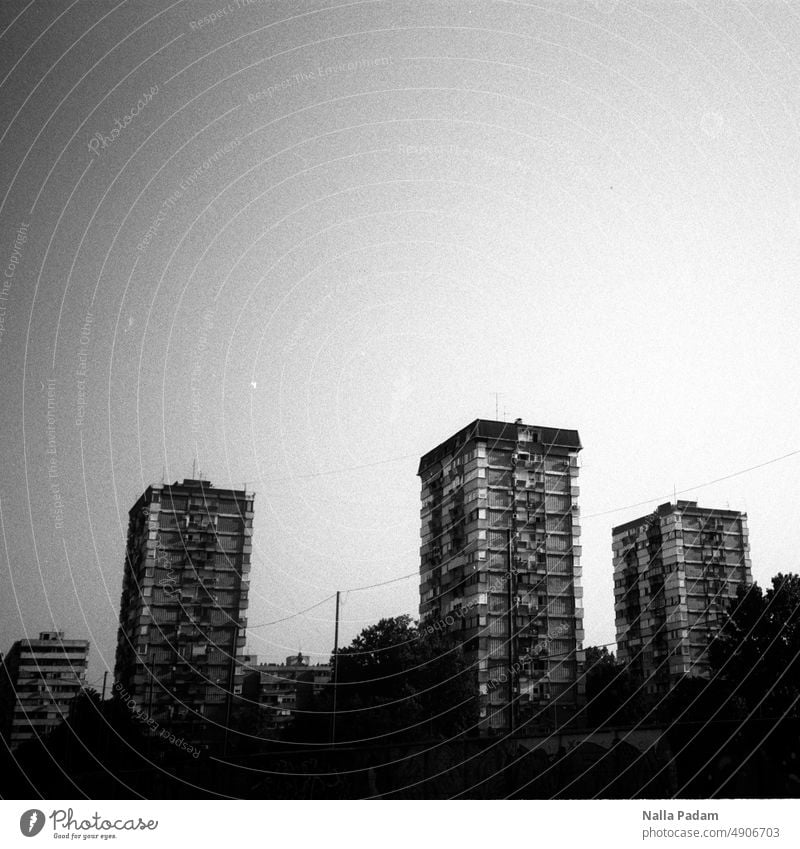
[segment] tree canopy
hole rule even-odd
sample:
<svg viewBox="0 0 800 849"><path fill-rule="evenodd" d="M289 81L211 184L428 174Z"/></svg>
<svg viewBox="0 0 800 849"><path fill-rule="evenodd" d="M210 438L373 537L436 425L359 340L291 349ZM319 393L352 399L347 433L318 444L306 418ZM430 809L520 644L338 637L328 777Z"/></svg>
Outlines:
<svg viewBox="0 0 800 849"><path fill-rule="evenodd" d="M431 634L421 630L408 614L384 619L362 630L350 645L337 651L330 661L336 665L336 704L335 737L337 742L368 742L375 743L433 737L450 737L467 730L477 722L477 677L474 670L467 668L460 647L438 632ZM333 723L334 689L331 684L315 702L315 715L299 719L296 731L307 739L324 739Z"/></svg>

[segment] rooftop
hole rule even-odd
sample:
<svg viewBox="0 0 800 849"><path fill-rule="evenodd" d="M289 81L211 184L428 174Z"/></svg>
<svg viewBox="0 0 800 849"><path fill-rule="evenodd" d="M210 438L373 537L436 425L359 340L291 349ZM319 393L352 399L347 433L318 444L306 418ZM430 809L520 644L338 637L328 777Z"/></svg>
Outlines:
<svg viewBox="0 0 800 849"><path fill-rule="evenodd" d="M677 500L675 504L667 502L658 506L654 511L612 528L612 536L633 529L649 519L666 516L676 512L682 513L691 511L707 518L731 518L746 517L746 514L736 510L715 508L703 508L698 506L696 501Z"/></svg>
<svg viewBox="0 0 800 849"><path fill-rule="evenodd" d="M539 444L578 450L582 448L577 430L564 429L525 424L518 420L514 422L505 422L477 419L427 453L421 458L417 474L421 474L427 468L451 454L460 446L476 439L485 439L489 441L517 441L518 428L523 427L536 431L539 436Z"/></svg>
<svg viewBox="0 0 800 849"><path fill-rule="evenodd" d="M246 489L246 484L240 489L221 488L214 485L208 480L196 478L189 478L181 482L177 481L171 484L160 483L150 485L138 499L129 512L130 516L136 513L145 505L150 503L153 498L153 493L163 493L165 497L186 496L199 496L204 498L215 499L221 497L242 501L255 499L255 493Z"/></svg>

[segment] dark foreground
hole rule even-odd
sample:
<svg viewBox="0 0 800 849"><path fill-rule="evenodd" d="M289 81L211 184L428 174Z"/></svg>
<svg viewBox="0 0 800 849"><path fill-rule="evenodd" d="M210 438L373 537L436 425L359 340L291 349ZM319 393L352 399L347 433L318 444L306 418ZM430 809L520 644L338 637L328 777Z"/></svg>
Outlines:
<svg viewBox="0 0 800 849"><path fill-rule="evenodd" d="M582 799L603 798L773 798L800 797L800 722L791 719L776 725L753 720L740 728L726 725L697 727L689 723L674 727L620 728L537 737L442 740L364 747L307 748L284 745L269 752L248 753L246 744L233 747L235 753L226 757L205 752L195 759L171 747L151 745L141 752L122 739L86 746L76 739L27 745L12 756L4 752L0 766L0 794L5 798L251 798L266 799L362 798L433 799L456 798Z"/></svg>

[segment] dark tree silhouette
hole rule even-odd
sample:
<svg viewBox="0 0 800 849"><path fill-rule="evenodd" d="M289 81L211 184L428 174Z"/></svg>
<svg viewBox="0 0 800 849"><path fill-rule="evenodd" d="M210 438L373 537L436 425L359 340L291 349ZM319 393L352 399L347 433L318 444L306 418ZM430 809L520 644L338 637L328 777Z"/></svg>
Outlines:
<svg viewBox="0 0 800 849"><path fill-rule="evenodd" d="M798 744L800 688L800 578L795 574L776 574L765 593L757 584L739 588L717 636L709 646L710 678L687 678L679 682L662 705L662 719L670 728L670 742L678 756L678 768L683 784L682 794L692 799L710 796L800 796L800 748Z"/></svg>
<svg viewBox="0 0 800 849"><path fill-rule="evenodd" d="M711 685L718 700L726 698L737 705L739 711L751 716L778 719L785 716L798 719L800 694L800 575L779 573L772 578L772 586L764 593L756 583L750 588L740 587L719 635L710 646Z"/></svg>
<svg viewBox="0 0 800 849"><path fill-rule="evenodd" d="M140 793L153 785L153 777L169 776L176 765L197 766L188 753L148 732L148 728L116 694L104 702L95 690L86 688L73 698L67 718L46 736L23 743L12 755L7 753L5 760L10 773L0 784L5 796L27 797L40 794L52 798L71 798L81 792L93 797L124 798L134 794L130 786L138 784Z"/></svg>
<svg viewBox="0 0 800 849"><path fill-rule="evenodd" d="M421 631L408 615L383 619L362 631L348 647L339 650L331 662L337 663L336 710L336 742L370 741L374 743L457 736L477 723L476 673L466 666L461 649L438 632L430 634ZM333 686L328 686L314 704L315 714L298 718L294 732L294 740L326 740L331 732L334 699Z"/></svg>
<svg viewBox="0 0 800 849"><path fill-rule="evenodd" d="M592 729L608 725L622 725L640 722L645 718L647 713L643 697L639 691L633 678L626 669L605 646L591 646L586 649L585 671L586 679L586 699L585 724Z"/></svg>

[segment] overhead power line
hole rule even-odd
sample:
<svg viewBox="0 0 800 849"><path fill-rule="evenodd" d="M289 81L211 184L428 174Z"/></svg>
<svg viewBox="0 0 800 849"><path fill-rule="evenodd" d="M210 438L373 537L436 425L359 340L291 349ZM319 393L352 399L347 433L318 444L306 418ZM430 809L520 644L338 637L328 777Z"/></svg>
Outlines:
<svg viewBox="0 0 800 849"><path fill-rule="evenodd" d="M649 504L655 501L665 498L669 499L679 494L683 494L715 484L764 467L800 454L800 448L781 456L703 483L672 492L632 504L582 516L582 520L598 517Z"/></svg>
<svg viewBox="0 0 800 849"><path fill-rule="evenodd" d="M271 478L261 479L260 483L266 484L273 483L283 483L301 479L310 479L319 477L332 475L384 465L420 456L416 454L407 454L384 459L369 463L310 473L291 475L279 478Z"/></svg>
<svg viewBox="0 0 800 849"><path fill-rule="evenodd" d="M315 604L280 619L255 625L248 625L247 630L264 627L281 623L306 613L320 606L336 596L335 592Z"/></svg>
<svg viewBox="0 0 800 849"><path fill-rule="evenodd" d="M796 449L783 455L702 483L663 495L654 497L628 505L582 516L581 521L592 518L596 518L650 504L664 498L668 499L678 494L683 494L712 485L773 464L800 454L800 449ZM363 591L388 585L419 576L421 572L417 569L411 572L401 576L372 584L342 589L341 592L352 592ZM248 630L278 624L301 615L320 606L335 597L336 593L333 593L310 607L274 621L252 626L248 626ZM417 455L404 455L385 460L363 465L300 476L305 478L348 471L354 469L366 468L409 458Z"/></svg>

